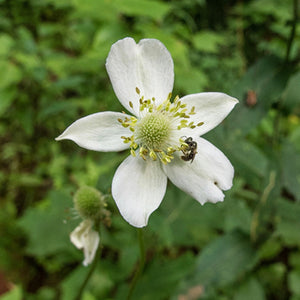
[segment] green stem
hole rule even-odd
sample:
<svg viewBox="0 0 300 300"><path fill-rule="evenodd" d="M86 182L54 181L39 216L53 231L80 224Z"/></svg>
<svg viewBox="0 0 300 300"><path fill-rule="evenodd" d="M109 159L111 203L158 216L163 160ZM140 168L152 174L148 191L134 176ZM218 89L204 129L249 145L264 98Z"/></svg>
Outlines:
<svg viewBox="0 0 300 300"><path fill-rule="evenodd" d="M293 0L293 16L291 32L289 37L286 54L286 58L285 59L287 63L289 60L291 50L292 46L292 44L296 35L296 29L298 18L298 0Z"/></svg>
<svg viewBox="0 0 300 300"><path fill-rule="evenodd" d="M143 228L139 228L137 229L138 237L140 252L140 259L139 266L131 282L129 292L127 298L127 300L131 299L131 297L138 281L143 271L145 263L145 252L144 239L144 235Z"/></svg>
<svg viewBox="0 0 300 300"><path fill-rule="evenodd" d="M95 256L95 257L91 265L90 269L85 278L81 286L80 287L76 296L74 299L75 300L80 300L82 299L82 295L85 288L89 280L94 272L96 268L96 266L99 260L101 251L100 243L99 243ZM100 234L100 230L98 230L99 235Z"/></svg>

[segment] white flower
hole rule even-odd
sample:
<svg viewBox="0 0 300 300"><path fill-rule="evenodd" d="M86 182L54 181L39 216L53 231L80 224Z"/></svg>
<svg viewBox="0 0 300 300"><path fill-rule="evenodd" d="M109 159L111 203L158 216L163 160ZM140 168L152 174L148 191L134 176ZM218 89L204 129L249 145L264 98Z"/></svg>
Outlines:
<svg viewBox="0 0 300 300"><path fill-rule="evenodd" d="M90 264L93 260L95 256L99 243L100 240L99 235L92 227L93 227L93 221L89 220L90 219L86 219L80 223L70 235L70 239L73 244L79 249L83 249L84 254L84 258L83 265L86 266Z"/></svg>
<svg viewBox="0 0 300 300"><path fill-rule="evenodd" d="M146 226L151 213L158 208L164 196L168 178L177 186L201 203L223 201L224 197L222 190L231 189L234 170L231 164L222 152L200 136L217 126L229 113L238 101L224 93L201 93L186 96L180 99L176 96L173 102L170 101L174 78L173 62L170 53L160 41L153 39L143 39L137 45L132 38L126 38L117 42L112 46L106 62L106 67L115 93L121 103L134 117L125 113L109 112L100 112L81 118L68 127L56 140L70 139L83 148L98 151L119 151L130 148L131 155L119 166L114 176L112 184L112 195L123 217L132 225L138 227Z"/></svg>

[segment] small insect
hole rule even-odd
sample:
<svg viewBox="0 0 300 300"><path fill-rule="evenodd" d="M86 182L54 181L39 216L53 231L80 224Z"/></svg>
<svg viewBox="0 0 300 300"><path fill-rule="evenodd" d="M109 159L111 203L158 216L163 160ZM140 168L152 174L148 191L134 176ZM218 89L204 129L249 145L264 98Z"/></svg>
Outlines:
<svg viewBox="0 0 300 300"><path fill-rule="evenodd" d="M181 151L182 151L183 155L181 157L182 160L187 161L191 161L191 163L192 163L197 153L197 142L193 141L192 137L187 137L184 141L185 144L187 144L187 146L184 145Z"/></svg>

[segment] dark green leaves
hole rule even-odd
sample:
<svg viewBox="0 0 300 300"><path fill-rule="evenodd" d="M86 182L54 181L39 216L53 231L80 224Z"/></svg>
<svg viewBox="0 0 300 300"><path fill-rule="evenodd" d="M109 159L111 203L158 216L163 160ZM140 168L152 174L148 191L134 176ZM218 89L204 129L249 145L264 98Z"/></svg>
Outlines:
<svg viewBox="0 0 300 300"><path fill-rule="evenodd" d="M254 265L256 261L255 256L255 251L247 237L237 232L233 232L216 239L205 247L199 255L196 261L196 269L190 276L188 280L189 284L197 284L203 286L204 290L208 293L212 290L222 288L234 282L246 274Z"/></svg>

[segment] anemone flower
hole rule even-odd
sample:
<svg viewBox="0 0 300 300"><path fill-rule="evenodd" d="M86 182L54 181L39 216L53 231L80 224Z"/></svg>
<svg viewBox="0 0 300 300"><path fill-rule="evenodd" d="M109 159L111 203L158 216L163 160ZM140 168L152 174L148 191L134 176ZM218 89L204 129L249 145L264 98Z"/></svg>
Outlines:
<svg viewBox="0 0 300 300"><path fill-rule="evenodd" d="M143 39L137 45L133 38L125 38L112 45L106 63L106 68L115 93L120 102L132 115L109 111L92 114L77 120L66 129L56 140L70 139L81 147L96 151L121 151L129 148L131 154L119 166L114 176L112 184L112 195L121 214L127 222L136 227L143 227L147 225L148 219L152 212L158 208L166 192L167 179L201 203L223 201L224 197L222 190L231 189L234 170L230 162L223 153L206 140L200 137L218 125L229 113L238 101L234 98L222 93L209 92L188 95L181 98L177 96L171 102L174 79L174 70L172 57L166 48L158 39Z"/></svg>

